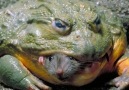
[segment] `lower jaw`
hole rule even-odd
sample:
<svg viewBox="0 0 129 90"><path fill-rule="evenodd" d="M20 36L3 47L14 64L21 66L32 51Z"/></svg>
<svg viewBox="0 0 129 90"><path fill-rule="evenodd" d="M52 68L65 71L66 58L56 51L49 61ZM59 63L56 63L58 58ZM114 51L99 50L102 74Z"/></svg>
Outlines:
<svg viewBox="0 0 129 90"><path fill-rule="evenodd" d="M89 73L84 70L81 71L77 73L70 78L66 80L62 81L64 85L68 85L77 86L82 86L90 83L96 79L102 72L102 70L107 62L106 60L104 61L98 64L100 64L99 66L97 63L95 67L96 67L93 71L92 69L92 72ZM97 65L98 65L98 69L97 66Z"/></svg>

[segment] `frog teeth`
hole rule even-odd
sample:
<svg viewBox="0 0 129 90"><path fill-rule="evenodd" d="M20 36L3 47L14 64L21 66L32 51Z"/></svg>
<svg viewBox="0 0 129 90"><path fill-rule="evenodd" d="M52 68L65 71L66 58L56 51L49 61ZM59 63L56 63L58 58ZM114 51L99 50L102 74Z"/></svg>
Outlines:
<svg viewBox="0 0 129 90"><path fill-rule="evenodd" d="M38 58L38 62L42 65L44 65L44 60L45 60L43 56L41 56Z"/></svg>

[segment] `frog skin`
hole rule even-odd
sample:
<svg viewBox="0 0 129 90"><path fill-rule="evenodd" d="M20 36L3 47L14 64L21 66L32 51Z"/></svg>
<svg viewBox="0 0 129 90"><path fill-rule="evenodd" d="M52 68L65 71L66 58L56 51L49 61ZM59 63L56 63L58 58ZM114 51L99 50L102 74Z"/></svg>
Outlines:
<svg viewBox="0 0 129 90"><path fill-rule="evenodd" d="M94 80L101 74L109 72L117 71L119 76L112 80L111 84L115 86L118 89L122 89L129 85L129 68L128 70L129 65L126 35L123 27L120 20L109 10L103 7L95 7L93 3L87 1L79 0L21 0L16 3L6 8L0 10L0 57L1 55L0 62L0 81L9 86L15 89L28 90L40 90L38 89L47 90L52 88L44 84L41 80L43 80L56 85L67 85L80 86L88 84ZM68 57L72 57L72 60L76 60L80 63L92 63L89 65L84 65L82 70L76 70L65 79L62 80L55 75L51 74L41 63L43 63L43 58L50 57L55 54L60 54L64 55Z"/></svg>

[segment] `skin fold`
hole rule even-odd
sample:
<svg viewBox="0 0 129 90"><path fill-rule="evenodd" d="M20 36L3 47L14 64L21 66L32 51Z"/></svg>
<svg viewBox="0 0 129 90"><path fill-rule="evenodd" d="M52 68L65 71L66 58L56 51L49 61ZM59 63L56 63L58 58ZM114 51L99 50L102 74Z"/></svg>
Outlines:
<svg viewBox="0 0 129 90"><path fill-rule="evenodd" d="M119 76L112 80L110 84L114 85L118 90L124 88L129 85L129 72L128 68L129 66L127 44L126 36L125 31L123 27L119 18L113 13L109 10L103 7L97 7L91 2L83 0L64 0L66 1L58 0L20 0L14 4L0 10L0 74L0 81L5 84L15 89L28 90L47 90L52 89L43 83L43 80L56 85L65 85L82 86L90 83L97 78L100 74L113 72L116 71L118 72Z"/></svg>

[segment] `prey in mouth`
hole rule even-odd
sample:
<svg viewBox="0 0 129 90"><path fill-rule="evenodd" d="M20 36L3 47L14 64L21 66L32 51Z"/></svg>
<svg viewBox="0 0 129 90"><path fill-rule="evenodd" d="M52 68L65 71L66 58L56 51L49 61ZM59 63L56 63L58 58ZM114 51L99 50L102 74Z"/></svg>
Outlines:
<svg viewBox="0 0 129 90"><path fill-rule="evenodd" d="M92 72L95 70L98 65L98 64L95 63L97 62L83 62L76 59L74 57L68 56L64 54L61 54L57 53L50 56L40 56L38 60L39 63L44 66L47 71L52 75L59 79L59 80L64 81L71 79L72 77L78 73L87 72L87 73Z"/></svg>
<svg viewBox="0 0 129 90"><path fill-rule="evenodd" d="M38 60L39 63L43 65L48 72L56 77L61 80L64 80L69 78L74 74L76 73L76 70L77 72L80 66L80 64L77 60L72 57L66 56L68 55L60 54L53 54L55 55L47 56L40 56Z"/></svg>

